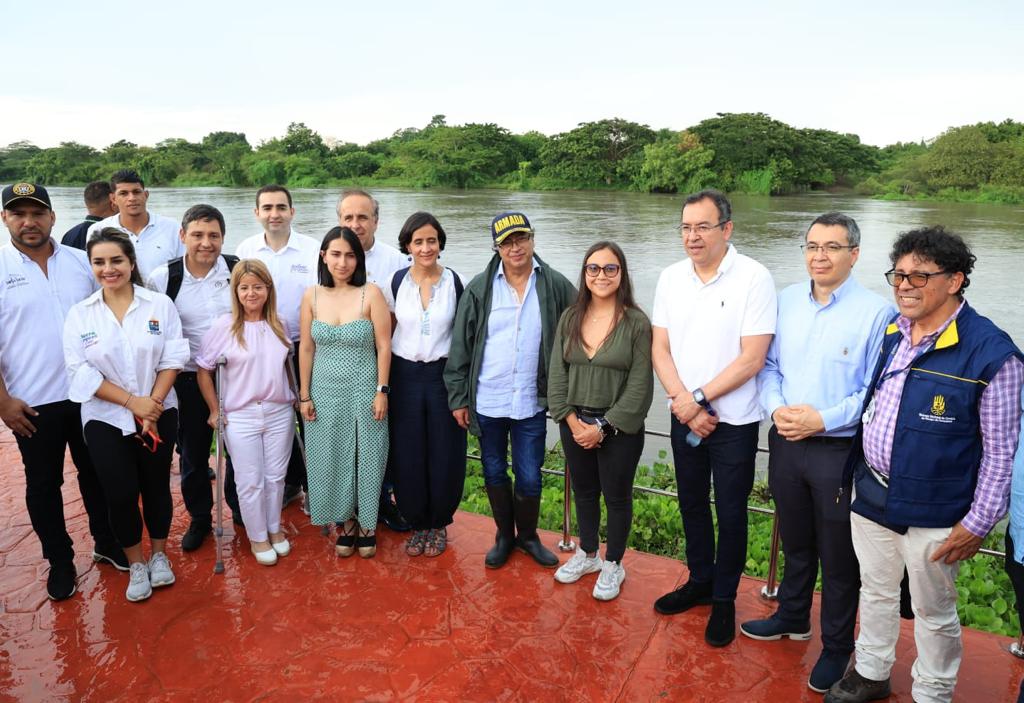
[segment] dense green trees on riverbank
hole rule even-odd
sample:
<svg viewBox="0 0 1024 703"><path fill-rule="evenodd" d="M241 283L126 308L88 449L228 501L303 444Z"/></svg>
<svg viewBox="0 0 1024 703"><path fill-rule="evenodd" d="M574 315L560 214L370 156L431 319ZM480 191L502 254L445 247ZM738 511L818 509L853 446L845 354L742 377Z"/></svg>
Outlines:
<svg viewBox="0 0 1024 703"><path fill-rule="evenodd" d="M574 129L550 137L534 131L517 135L495 124L448 125L443 115L437 115L424 128L408 128L369 144L331 143L302 123L290 124L285 135L253 146L242 133L212 132L197 143L171 137L150 148L121 140L101 150L69 141L45 150L23 141L0 148L0 182L27 179L52 185L74 185L107 177L117 168L133 166L154 186L256 186L274 181L294 187L334 186L347 183L463 188L495 186L526 190L615 188L655 192L687 192L711 185L735 193L780 194L845 187L885 198L928 198L1024 202L1024 124L1009 120L953 128L929 142L897 144L881 148L862 144L857 136L818 129L798 129L760 113L720 114L682 131L660 130L618 118L583 123Z"/></svg>

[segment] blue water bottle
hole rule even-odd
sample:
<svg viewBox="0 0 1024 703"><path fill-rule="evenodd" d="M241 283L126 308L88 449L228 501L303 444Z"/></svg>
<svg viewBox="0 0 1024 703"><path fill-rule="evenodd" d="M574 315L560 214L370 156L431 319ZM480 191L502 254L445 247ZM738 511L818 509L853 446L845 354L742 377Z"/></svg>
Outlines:
<svg viewBox="0 0 1024 703"><path fill-rule="evenodd" d="M687 444L692 447L696 447L701 444L702 438L691 430L690 430L685 438ZM716 416L716 411L709 405L705 408L710 415Z"/></svg>

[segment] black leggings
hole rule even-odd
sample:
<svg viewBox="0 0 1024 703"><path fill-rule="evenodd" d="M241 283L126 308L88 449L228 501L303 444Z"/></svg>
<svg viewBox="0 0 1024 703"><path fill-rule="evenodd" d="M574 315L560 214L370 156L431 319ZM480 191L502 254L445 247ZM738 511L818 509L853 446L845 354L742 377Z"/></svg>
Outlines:
<svg viewBox="0 0 1024 703"><path fill-rule="evenodd" d="M579 525L581 548L588 553L597 552L599 545L600 497L603 493L608 516L607 539L605 559L618 562L622 561L631 526L633 506L632 485L644 444L644 433L631 434L619 433L605 438L599 447L585 450L576 443L566 422L562 422L559 426L566 463L569 469Z"/></svg>
<svg viewBox="0 0 1024 703"><path fill-rule="evenodd" d="M149 451L132 435L124 436L121 430L101 421L91 420L85 425L84 433L89 452L103 488L110 514L110 524L122 549L141 543L143 517L150 539L166 539L169 532L173 508L170 487L170 466L177 429L177 409L169 409L162 414L156 426L162 442L155 453ZM142 499L142 517L139 510L140 494Z"/></svg>

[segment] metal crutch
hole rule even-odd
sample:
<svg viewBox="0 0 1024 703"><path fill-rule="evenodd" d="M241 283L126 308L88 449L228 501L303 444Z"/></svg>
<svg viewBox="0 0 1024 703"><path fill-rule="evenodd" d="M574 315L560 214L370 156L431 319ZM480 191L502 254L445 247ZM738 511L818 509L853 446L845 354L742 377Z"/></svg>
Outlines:
<svg viewBox="0 0 1024 703"><path fill-rule="evenodd" d="M215 574L224 574L224 567L222 550L223 534L223 490L225 463L224 459L225 453L223 449L224 440L223 438L225 422L224 418L223 389L223 373L226 362L226 356L220 355L216 362L216 390L218 406L218 414L215 451L216 471L215 489L216 495L216 526L215 533L216 551Z"/></svg>

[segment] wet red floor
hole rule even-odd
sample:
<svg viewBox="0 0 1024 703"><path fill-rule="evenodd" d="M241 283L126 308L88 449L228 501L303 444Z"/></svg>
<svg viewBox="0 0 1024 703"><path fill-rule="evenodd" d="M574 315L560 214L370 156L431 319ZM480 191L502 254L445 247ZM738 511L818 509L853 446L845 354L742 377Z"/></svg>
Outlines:
<svg viewBox="0 0 1024 703"><path fill-rule="evenodd" d="M71 468L65 486L68 521L78 554L79 592L70 600L53 604L45 596L46 567L25 510L22 466L11 434L0 430L0 699L23 701L275 701L279 700L556 701L821 701L804 683L821 647L816 642L757 642L741 637L721 650L703 643L706 607L673 617L658 616L651 607L655 598L685 580L686 567L674 560L629 551L624 561L628 576L619 599L604 604L590 597L593 575L569 587L554 582L551 574L517 553L501 571L485 570L482 557L494 538L491 519L459 512L450 533L449 550L437 559L406 557L401 536L383 530L376 558L336 558L332 544L292 505L284 512L293 552L272 568L258 566L227 519L226 573L214 575L215 549L211 539L197 552L183 557L177 545L187 521L178 499L169 550L178 581L139 605L125 601L126 574L91 564L91 540ZM1006 653L1007 638L965 630L965 653L956 699L972 703L1014 700L1024 664ZM894 701L911 701L912 625L905 623L893 681ZM774 607L758 598L762 582L744 578L737 605L738 619L766 616Z"/></svg>

